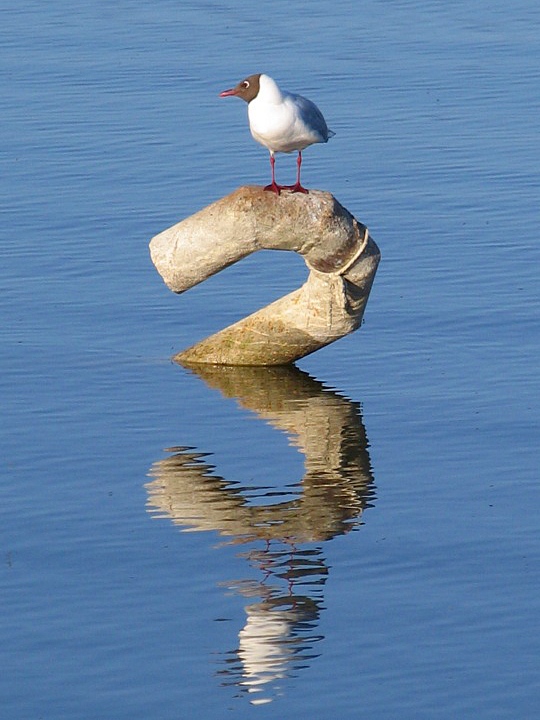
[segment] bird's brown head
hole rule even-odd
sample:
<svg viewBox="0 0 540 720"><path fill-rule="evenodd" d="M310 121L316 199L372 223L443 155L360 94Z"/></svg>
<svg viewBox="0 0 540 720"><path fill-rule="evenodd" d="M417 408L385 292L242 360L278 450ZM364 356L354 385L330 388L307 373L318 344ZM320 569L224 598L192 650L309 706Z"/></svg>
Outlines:
<svg viewBox="0 0 540 720"><path fill-rule="evenodd" d="M261 74L255 74L249 76L243 80L235 87L224 91L219 94L219 97L237 96L239 97L248 103L256 97L259 91Z"/></svg>

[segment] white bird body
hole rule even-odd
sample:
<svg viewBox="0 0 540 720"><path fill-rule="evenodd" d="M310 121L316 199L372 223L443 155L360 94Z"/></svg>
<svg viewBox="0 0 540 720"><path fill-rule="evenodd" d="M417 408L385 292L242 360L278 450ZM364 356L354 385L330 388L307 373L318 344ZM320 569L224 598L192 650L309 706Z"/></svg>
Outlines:
<svg viewBox="0 0 540 720"><path fill-rule="evenodd" d="M254 139L269 150L272 173L272 183L264 188L278 193L285 187L295 192L308 192L300 183L301 152L310 145L317 143L326 143L335 133L328 129L326 122L321 112L315 104L305 97L282 90L272 78L265 74L251 75L234 88L221 92L220 97L234 95L239 96L248 103L248 115L250 130ZM298 151L297 168L297 180L294 186L280 186L275 182L274 167L275 162L274 153L288 153Z"/></svg>
<svg viewBox="0 0 540 720"><path fill-rule="evenodd" d="M275 81L267 75L261 74L259 81L259 93L248 105L248 115L251 133L255 140L273 152L287 153L302 150L314 143L325 143L334 133L328 130L324 117L315 104L303 96L280 90Z"/></svg>

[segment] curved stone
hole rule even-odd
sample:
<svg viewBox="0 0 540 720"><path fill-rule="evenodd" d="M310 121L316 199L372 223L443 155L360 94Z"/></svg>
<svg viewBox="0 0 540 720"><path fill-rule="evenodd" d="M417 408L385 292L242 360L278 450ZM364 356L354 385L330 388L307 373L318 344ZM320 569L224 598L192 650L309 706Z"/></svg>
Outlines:
<svg viewBox="0 0 540 720"><path fill-rule="evenodd" d="M174 359L183 364L281 365L290 363L359 328L380 257L379 249L369 235L367 228L356 220L330 193L313 190L306 194L284 192L278 196L257 186L245 186L237 190L154 237L150 244L151 258L168 287L176 293L181 293L253 252L263 249L290 250L302 255L310 271L308 279L302 287L253 314L178 354Z"/></svg>

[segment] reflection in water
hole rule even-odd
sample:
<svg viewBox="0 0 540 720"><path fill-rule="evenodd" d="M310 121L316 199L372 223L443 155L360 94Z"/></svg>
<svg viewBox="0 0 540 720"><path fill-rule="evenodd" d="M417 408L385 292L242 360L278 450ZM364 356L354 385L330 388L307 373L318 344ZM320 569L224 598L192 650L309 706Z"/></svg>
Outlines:
<svg viewBox="0 0 540 720"><path fill-rule="evenodd" d="M227 587L248 598L258 597L258 602L252 602L245 607L247 618L244 628L239 632L239 646L226 657L225 669L220 672L223 683L251 693L250 699L255 705L269 701L268 690L279 691L279 680L291 675L293 671L307 665L314 656L312 647L321 637L316 634L319 612L322 607L322 590L327 574L327 569L320 549L298 549L283 546L250 551L245 554L250 563L260 568L263 578L257 581L235 581L226 583Z"/></svg>
<svg viewBox="0 0 540 720"><path fill-rule="evenodd" d="M155 462L149 475L154 478L148 485L148 511L158 517L165 517L191 531L212 530L250 548L243 555L258 572L259 580L238 580L225 583L233 591L255 601L246 606L247 620L239 635L238 648L227 656L221 675L223 682L249 692L253 703L269 702L279 688L279 680L288 676L315 657L313 647L320 638L316 632L327 570L320 545L323 541L346 533L360 524L362 512L374 499L373 479L359 405L336 393L294 367L262 368L200 366L195 370L210 386L219 389L224 396L236 398L240 404L274 427L287 433L291 442L305 455L305 473L292 499L277 503L256 505L241 485L214 474L214 467L206 461L207 455L186 447L170 448L171 456ZM276 497L271 488L260 489L258 498Z"/></svg>

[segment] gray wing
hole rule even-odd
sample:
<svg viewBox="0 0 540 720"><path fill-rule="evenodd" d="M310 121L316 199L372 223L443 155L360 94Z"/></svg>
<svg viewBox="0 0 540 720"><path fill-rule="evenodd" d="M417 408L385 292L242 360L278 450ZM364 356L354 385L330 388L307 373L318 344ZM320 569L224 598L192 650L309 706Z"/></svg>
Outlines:
<svg viewBox="0 0 540 720"><path fill-rule="evenodd" d="M323 142L327 142L335 133L328 128L324 117L318 107L310 100L300 95L297 95L290 93L299 111L301 117L303 121L311 126L315 131L319 133Z"/></svg>

